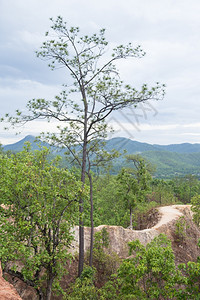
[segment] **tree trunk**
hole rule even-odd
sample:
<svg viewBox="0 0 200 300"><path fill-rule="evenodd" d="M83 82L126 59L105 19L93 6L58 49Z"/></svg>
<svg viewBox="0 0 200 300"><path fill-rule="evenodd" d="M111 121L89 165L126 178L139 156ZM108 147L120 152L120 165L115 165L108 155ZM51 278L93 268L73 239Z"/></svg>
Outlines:
<svg viewBox="0 0 200 300"><path fill-rule="evenodd" d="M132 208L130 206L130 224L129 228L132 229L133 229L132 220Z"/></svg>
<svg viewBox="0 0 200 300"><path fill-rule="evenodd" d="M80 85L81 93L83 98L84 106L84 122L83 143L82 162L81 179L84 189L85 181L86 170L87 150L87 137L88 139L87 132L87 128L88 120L87 116L88 112L88 104L86 98L85 86L84 85L83 79L81 79L81 87ZM83 270L84 260L84 226L83 213L84 209L83 204L83 199L82 197L79 201L79 215L80 213L79 220L79 259L78 272L78 276L80 277ZM80 70L80 77L83 78L82 76L81 67Z"/></svg>
<svg viewBox="0 0 200 300"><path fill-rule="evenodd" d="M54 279L52 274L48 274L47 285L46 296L46 300L50 300L51 298L52 289L53 279Z"/></svg>
<svg viewBox="0 0 200 300"><path fill-rule="evenodd" d="M84 200L80 199L79 204L79 211L80 215L79 220L79 260L78 273L79 278L83 270L84 260L84 230L83 213L83 201Z"/></svg>
<svg viewBox="0 0 200 300"><path fill-rule="evenodd" d="M94 235L94 230L93 213L93 188L92 177L90 173L88 173L89 180L90 184L90 207L91 205L90 212L91 227L90 242L90 252L89 263L90 267L92 267L93 261L93 251Z"/></svg>
<svg viewBox="0 0 200 300"><path fill-rule="evenodd" d="M79 259L78 272L78 276L80 277L83 270L84 260L84 229L83 210L83 199L82 197L79 201L79 240ZM86 164L86 155L87 145L87 141L85 138L83 145L83 154L82 165L81 180L83 184L83 188L85 183Z"/></svg>

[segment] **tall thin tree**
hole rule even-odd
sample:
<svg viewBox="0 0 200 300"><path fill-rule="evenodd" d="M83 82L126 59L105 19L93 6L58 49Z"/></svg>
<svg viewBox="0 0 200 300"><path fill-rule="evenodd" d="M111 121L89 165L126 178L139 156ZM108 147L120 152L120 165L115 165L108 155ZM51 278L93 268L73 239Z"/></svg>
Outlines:
<svg viewBox="0 0 200 300"><path fill-rule="evenodd" d="M67 144L72 154L75 150L74 146L75 144L80 146L82 150L81 167L81 180L83 185L85 185L88 149L94 140L105 137L106 120L111 113L117 110L132 106L136 107L138 103L147 101L151 99L162 99L164 95L164 85L156 83L154 87L150 88L145 84L138 90L120 80L119 73L115 65L116 61L129 58L142 58L146 53L138 46L134 48L130 42L127 46L121 45L115 47L109 55L108 43L105 38L105 29L101 29L98 34L86 35L80 35L80 31L78 27L69 27L62 17L58 16L56 20L52 20L51 33L46 33L47 39L37 53L38 57L49 61L49 67L53 70L61 67L66 69L66 82L63 91L52 100L38 99L32 99L27 104L28 113L23 113L17 110L15 117L7 115L7 120L15 126L22 123L32 121L36 119L46 119L50 121L52 119L59 121L63 125L58 127L59 131L57 135L53 135L51 139L59 138L61 143ZM79 224L79 277L83 269L84 257L84 223L83 219L84 207L84 199L81 198L79 202L80 219Z"/></svg>

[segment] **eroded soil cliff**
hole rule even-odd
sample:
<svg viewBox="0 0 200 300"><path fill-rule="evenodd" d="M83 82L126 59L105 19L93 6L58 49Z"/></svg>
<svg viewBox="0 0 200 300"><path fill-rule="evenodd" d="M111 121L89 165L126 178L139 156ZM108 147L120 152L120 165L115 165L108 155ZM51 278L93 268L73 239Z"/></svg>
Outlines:
<svg viewBox="0 0 200 300"><path fill-rule="evenodd" d="M14 287L7 281L2 277L2 273L1 264L0 267L0 299L3 300L20 300L22 299L19 295Z"/></svg>
<svg viewBox="0 0 200 300"><path fill-rule="evenodd" d="M161 233L166 234L172 242L172 247L175 255L175 259L177 264L182 262L195 261L200 254L200 250L198 246L198 242L200 238L200 231L197 226L193 223L191 210L189 205L172 205L158 208L157 220L159 221L155 225L154 215L155 217L155 211L152 219L149 215L149 220L153 219L153 228L148 221L148 225L149 228L141 230L134 230L128 229L118 226L112 226L102 225L95 228L95 232L102 230L102 228L106 228L109 234L110 245L108 251L110 253L114 252L121 258L126 258L128 255L128 248L127 243L138 238L140 242L145 245ZM21 282L12 277L9 277L9 281L14 285L23 300L33 300L37 299L36 293L31 293L30 288L25 287L24 283ZM74 260L74 263L68 266L69 275L65 276L62 281L63 288L66 288L71 281L77 276L77 260ZM74 233L75 239L71 248L70 251L74 254L78 253L78 241L79 237L78 230L78 226L74 228ZM90 228L86 227L85 230L85 251L89 250L90 242ZM61 298L52 295L52 300ZM14 298L4 298L7 299L16 299Z"/></svg>
<svg viewBox="0 0 200 300"><path fill-rule="evenodd" d="M198 255L200 255L199 247L197 245L198 241L200 238L200 231L197 226L193 223L192 218L192 213L189 205L172 205L158 208L159 220L157 224L150 228L141 230L136 230L126 229L120 226L114 226L102 225L95 228L95 232L103 229L101 228L106 228L109 234L110 244L109 251L117 253L119 256L124 258L128 256L128 249L127 242L138 239L141 243L145 245L151 241L155 237L162 233L166 234L172 242L172 246L175 254L177 262L195 261ZM78 241L79 237L78 232L78 227L74 228L75 236L75 240L72 246L71 251L74 253L78 252ZM86 226L85 231L85 251L89 249L90 241L90 228Z"/></svg>

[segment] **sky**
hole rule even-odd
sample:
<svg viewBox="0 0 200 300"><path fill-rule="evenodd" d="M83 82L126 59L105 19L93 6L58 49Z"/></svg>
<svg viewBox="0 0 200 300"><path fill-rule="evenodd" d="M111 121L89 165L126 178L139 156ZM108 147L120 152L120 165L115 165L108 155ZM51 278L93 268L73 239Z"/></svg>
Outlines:
<svg viewBox="0 0 200 300"><path fill-rule="evenodd" d="M146 53L145 57L141 59L134 58L120 62L118 66L122 80L137 87L145 83L153 86L157 81L166 85L166 95L162 101L152 101L140 105L135 110L131 109L119 112L109 117L108 122L115 128L115 133L108 138L117 136L130 138L137 141L153 144L178 144L187 142L192 143L200 143L200 16L200 0L127 0L122 1L114 0L55 0L0 0L0 118L7 113L13 114L17 108L23 110L29 100L35 98L51 99L62 90L62 85L65 81L66 77L63 70L50 71L46 62L36 57L35 51L39 49L45 39L45 33L51 26L50 17L56 18L59 14L71 26L78 26L84 34L97 32L102 28L106 28L106 37L111 46L126 44L130 42L135 46L140 45ZM4 145L16 142L28 135L37 135L42 131L55 131L56 123L37 121L24 126L19 136L15 134L17 130L11 129L5 132L4 127L8 125L0 122L0 142Z"/></svg>

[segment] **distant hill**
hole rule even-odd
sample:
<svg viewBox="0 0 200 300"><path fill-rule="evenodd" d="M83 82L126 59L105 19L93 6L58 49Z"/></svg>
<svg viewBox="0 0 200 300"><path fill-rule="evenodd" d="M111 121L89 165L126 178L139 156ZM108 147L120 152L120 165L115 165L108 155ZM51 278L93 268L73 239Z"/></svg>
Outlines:
<svg viewBox="0 0 200 300"><path fill-rule="evenodd" d="M27 136L21 140L15 143L11 144L10 144L3 146L3 148L5 151L9 151L9 150L13 152L17 152L22 151L24 146L26 142L30 142L32 146L33 151L34 150L39 149L39 147L36 141L34 140L36 140L35 136L29 135Z"/></svg>
<svg viewBox="0 0 200 300"><path fill-rule="evenodd" d="M194 174L198 176L199 178L200 174L200 152L196 153L182 153L166 151L148 151L142 153L142 156L156 166L156 175L157 177L168 178L176 176L182 176L188 174Z"/></svg>
<svg viewBox="0 0 200 300"><path fill-rule="evenodd" d="M118 138L113 138L107 141L107 148L110 149L114 148L118 150L119 149L123 148L124 149L129 153L140 153L148 151L165 151L181 153L200 153L200 144L193 144L187 143L177 144L163 145L153 144L143 143L120 137L116 137Z"/></svg>
<svg viewBox="0 0 200 300"><path fill-rule="evenodd" d="M155 146L147 143L143 143L135 141L125 138L117 137L118 138L113 138L107 141L106 146L106 148L108 151L113 149L113 148L119 151L122 150L126 150L128 154L135 153L139 153L147 151L154 151L158 150Z"/></svg>
<svg viewBox="0 0 200 300"><path fill-rule="evenodd" d="M162 145L143 143L120 137L116 137L106 141L106 145L105 147L107 151L111 151L112 149L116 149L122 153L124 149L127 154L140 154L149 161L156 166L157 170L155 175L158 177L167 178L178 175L193 174L200 175L200 144L194 144L186 143L180 144ZM17 152L22 150L25 142L30 141L33 150L39 149L38 142L36 141L34 136L28 135L23 139L13 144L3 146L5 151L10 150L13 152ZM121 157L114 162L114 171L117 172L126 164L124 157ZM57 147L51 147L54 152L64 155L64 150L60 151ZM49 143L40 142L41 146L50 147ZM55 150L59 150L58 152Z"/></svg>
<svg viewBox="0 0 200 300"><path fill-rule="evenodd" d="M17 142L12 144L4 145L3 148L6 151L11 151L15 153L23 150L23 146L24 147L26 142L30 142L31 143L31 147L34 152L34 150L38 150L42 147L52 148L50 149L54 152L56 151L54 150L59 150L58 147L54 147L49 145L48 143L37 140L35 136L29 135Z"/></svg>
<svg viewBox="0 0 200 300"><path fill-rule="evenodd" d="M159 150L163 150L172 152L183 153L200 153L200 144L181 143L183 144L179 144L163 145L153 145Z"/></svg>

